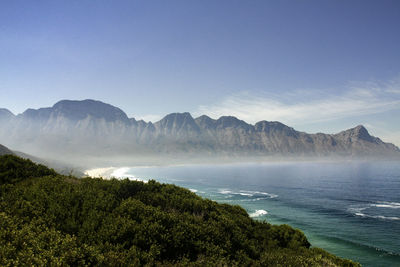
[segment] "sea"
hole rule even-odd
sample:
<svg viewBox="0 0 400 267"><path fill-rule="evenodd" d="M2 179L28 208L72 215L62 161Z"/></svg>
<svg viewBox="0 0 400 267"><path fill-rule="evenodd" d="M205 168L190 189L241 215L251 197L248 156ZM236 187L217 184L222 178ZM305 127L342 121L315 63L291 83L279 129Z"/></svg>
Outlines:
<svg viewBox="0 0 400 267"><path fill-rule="evenodd" d="M184 187L201 196L222 203L237 204L244 208L250 216L257 220L265 220L272 224L287 224L303 231L313 246L322 248L333 254L359 262L364 266L400 266L400 162L289 162L191 165L156 167L133 167L117 168L112 176L146 181L152 179L162 183L169 183Z"/></svg>

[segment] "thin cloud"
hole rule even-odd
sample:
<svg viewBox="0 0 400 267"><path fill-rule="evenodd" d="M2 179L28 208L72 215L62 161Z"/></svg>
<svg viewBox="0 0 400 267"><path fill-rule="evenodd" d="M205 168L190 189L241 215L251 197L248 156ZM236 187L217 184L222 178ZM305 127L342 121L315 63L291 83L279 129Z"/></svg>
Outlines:
<svg viewBox="0 0 400 267"><path fill-rule="evenodd" d="M255 96L247 92L244 92L227 97L220 102L212 105L203 105L198 108L194 115L206 114L213 118L217 118L224 115L232 115L251 123L263 120L276 121L280 121L288 124L311 123L321 122L356 116L380 113L391 110L400 109L400 99L397 93L398 88L397 84L384 85L380 85L376 83L366 83L362 85L358 84L353 84L348 88L347 92L340 95L325 94L320 91L314 92L295 91L288 95L277 96L276 94L266 97Z"/></svg>
<svg viewBox="0 0 400 267"><path fill-rule="evenodd" d="M153 122L153 123L160 120L161 118L162 120L162 115L154 114L147 114L149 115L144 115L135 117L136 120L142 120L146 122Z"/></svg>
<svg viewBox="0 0 400 267"><path fill-rule="evenodd" d="M400 89L388 89L387 92L390 93L396 94L400 94Z"/></svg>

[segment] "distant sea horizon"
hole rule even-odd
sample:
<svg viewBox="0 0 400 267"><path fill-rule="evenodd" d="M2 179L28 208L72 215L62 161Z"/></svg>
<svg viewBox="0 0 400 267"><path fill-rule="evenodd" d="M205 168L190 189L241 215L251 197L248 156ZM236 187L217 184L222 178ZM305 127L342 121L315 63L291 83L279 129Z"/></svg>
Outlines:
<svg viewBox="0 0 400 267"><path fill-rule="evenodd" d="M241 205L255 220L264 220L273 224L288 224L303 231L313 246L322 248L338 256L359 262L364 266L400 266L400 181L400 161L344 161L337 162L322 161L316 162L284 162L205 164L182 164L159 166L111 167L88 170L87 175L94 177L113 177L121 179L125 178L147 182L152 179L162 183L169 183L184 187L201 196L218 202Z"/></svg>

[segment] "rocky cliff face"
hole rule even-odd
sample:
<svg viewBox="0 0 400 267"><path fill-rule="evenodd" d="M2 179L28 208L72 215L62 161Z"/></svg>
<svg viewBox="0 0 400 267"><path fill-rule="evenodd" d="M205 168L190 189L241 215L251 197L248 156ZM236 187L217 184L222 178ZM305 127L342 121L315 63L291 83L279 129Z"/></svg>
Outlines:
<svg viewBox="0 0 400 267"><path fill-rule="evenodd" d="M216 120L204 115L194 119L189 113L172 113L155 123L140 121L130 118L120 109L101 102L92 100L74 101L65 100L57 103L51 108L30 109L17 116L6 110L0 108L0 120L3 126L0 130L0 137L3 142L16 148L26 151L48 151L56 153L67 153L85 155L94 155L111 153L116 154L133 155L172 154L176 153L189 155L202 154L213 156L223 155L228 156L328 156L334 155L347 156L400 156L400 150L395 146L370 135L364 127L360 126L335 134L309 134L298 131L279 122L261 121L253 125L247 123L232 116L224 116Z"/></svg>

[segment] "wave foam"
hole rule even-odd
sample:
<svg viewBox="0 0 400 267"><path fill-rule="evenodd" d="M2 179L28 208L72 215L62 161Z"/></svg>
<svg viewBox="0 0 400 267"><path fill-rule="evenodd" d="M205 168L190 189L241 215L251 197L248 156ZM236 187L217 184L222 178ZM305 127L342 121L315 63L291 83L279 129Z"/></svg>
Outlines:
<svg viewBox="0 0 400 267"><path fill-rule="evenodd" d="M242 199L238 201L245 202L258 201L263 200L270 199L270 197L257 197L259 198L247 199Z"/></svg>
<svg viewBox="0 0 400 267"><path fill-rule="evenodd" d="M394 202L376 202L378 203L368 204L363 206L353 207L348 208L348 211L356 216L368 218L380 219L385 220L400 220L400 217L392 216L374 215L368 214L364 212L363 211L373 207L378 208L379 208L400 209L400 203Z"/></svg>
<svg viewBox="0 0 400 267"><path fill-rule="evenodd" d="M364 217L369 218L379 219L386 220L400 220L400 218L398 217L391 216L375 215L370 215L362 213L355 213L356 216Z"/></svg>
<svg viewBox="0 0 400 267"><path fill-rule="evenodd" d="M387 208L396 209L400 209L400 203L394 202L379 202L376 204L372 204L372 206L380 208Z"/></svg>
<svg viewBox="0 0 400 267"><path fill-rule="evenodd" d="M128 178L129 180L140 181L147 183L147 180L145 180L138 178L131 174L129 174L130 167L123 167L121 168L116 169L111 173L111 177L120 178L118 179Z"/></svg>
<svg viewBox="0 0 400 267"><path fill-rule="evenodd" d="M105 168L98 168L86 170L84 173L86 173L84 174L90 177L98 178L100 177L109 178L112 173L117 169L113 167L107 167Z"/></svg>
<svg viewBox="0 0 400 267"><path fill-rule="evenodd" d="M278 197L278 195L265 192L257 191L251 191L245 190L233 191L229 189L222 189L218 190L219 193L225 195L237 195L249 197L259 197L255 199L257 200L266 199L261 197L262 196L266 196L271 199L274 198Z"/></svg>
<svg viewBox="0 0 400 267"><path fill-rule="evenodd" d="M254 212L249 214L250 217L254 218L256 217L260 217L268 214L269 213L265 210L257 210Z"/></svg>

